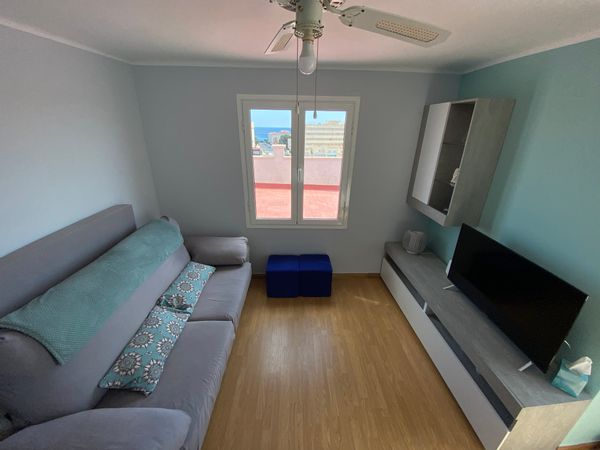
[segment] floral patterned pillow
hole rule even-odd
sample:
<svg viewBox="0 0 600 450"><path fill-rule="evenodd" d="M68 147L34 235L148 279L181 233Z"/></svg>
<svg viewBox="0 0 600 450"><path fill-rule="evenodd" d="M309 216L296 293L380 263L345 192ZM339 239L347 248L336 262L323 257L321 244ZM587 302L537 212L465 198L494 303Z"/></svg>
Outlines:
<svg viewBox="0 0 600 450"><path fill-rule="evenodd" d="M187 322L189 315L159 306L155 306L112 366L99 383L99 387L104 388L138 391L146 395L151 394L156 387L163 370L165 361Z"/></svg>
<svg viewBox="0 0 600 450"><path fill-rule="evenodd" d="M188 263L181 273L161 296L157 303L160 306L172 308L184 313L191 314L198 300L199 296L210 277L216 270L214 267L198 263L193 261Z"/></svg>

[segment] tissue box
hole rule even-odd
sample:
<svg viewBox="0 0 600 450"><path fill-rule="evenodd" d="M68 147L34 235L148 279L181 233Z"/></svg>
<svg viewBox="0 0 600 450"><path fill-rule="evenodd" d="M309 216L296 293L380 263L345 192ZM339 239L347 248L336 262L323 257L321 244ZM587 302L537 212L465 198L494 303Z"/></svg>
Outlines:
<svg viewBox="0 0 600 450"><path fill-rule="evenodd" d="M590 376L586 375L578 374L572 371L567 367L568 361L562 359L560 368L553 380L552 385L562 390L573 397L577 397L585 387Z"/></svg>

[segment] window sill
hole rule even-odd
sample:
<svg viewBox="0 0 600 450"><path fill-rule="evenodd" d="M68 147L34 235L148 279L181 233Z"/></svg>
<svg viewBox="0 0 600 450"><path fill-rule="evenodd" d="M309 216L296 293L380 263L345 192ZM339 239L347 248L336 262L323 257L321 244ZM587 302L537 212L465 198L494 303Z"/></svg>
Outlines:
<svg viewBox="0 0 600 450"><path fill-rule="evenodd" d="M298 224L256 223L247 223L246 227L250 229L348 229L347 224L335 223L325 223L321 224L317 223L305 224Z"/></svg>

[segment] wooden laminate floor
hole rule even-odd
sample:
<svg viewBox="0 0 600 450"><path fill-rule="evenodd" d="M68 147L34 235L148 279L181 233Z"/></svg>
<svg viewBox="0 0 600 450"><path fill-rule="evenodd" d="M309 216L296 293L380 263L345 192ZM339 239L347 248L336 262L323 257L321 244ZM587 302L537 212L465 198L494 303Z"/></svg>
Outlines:
<svg viewBox="0 0 600 450"><path fill-rule="evenodd" d="M203 446L204 450L282 449L357 449L481 449L481 444L400 310L379 277L363 277L335 278L332 299L267 299L263 279L253 279L233 349Z"/></svg>

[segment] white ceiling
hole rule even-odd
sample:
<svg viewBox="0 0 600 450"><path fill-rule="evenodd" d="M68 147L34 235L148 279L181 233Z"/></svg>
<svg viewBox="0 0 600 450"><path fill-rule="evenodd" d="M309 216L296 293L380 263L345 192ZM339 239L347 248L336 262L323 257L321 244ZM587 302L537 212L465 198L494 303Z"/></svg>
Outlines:
<svg viewBox="0 0 600 450"><path fill-rule="evenodd" d="M295 56L295 44L283 54L264 56L263 51L282 23L293 19L293 14L263 0L0 0L0 23L137 64L170 64L267 67L292 66ZM335 16L327 13L324 19L325 30L320 45L320 67L395 70L465 72L507 59L593 38L600 37L600 0L363 0L367 6L431 23L452 32L447 42L431 48L423 48L358 29L351 29L342 25ZM360 0L348 0L345 6L360 4Z"/></svg>

